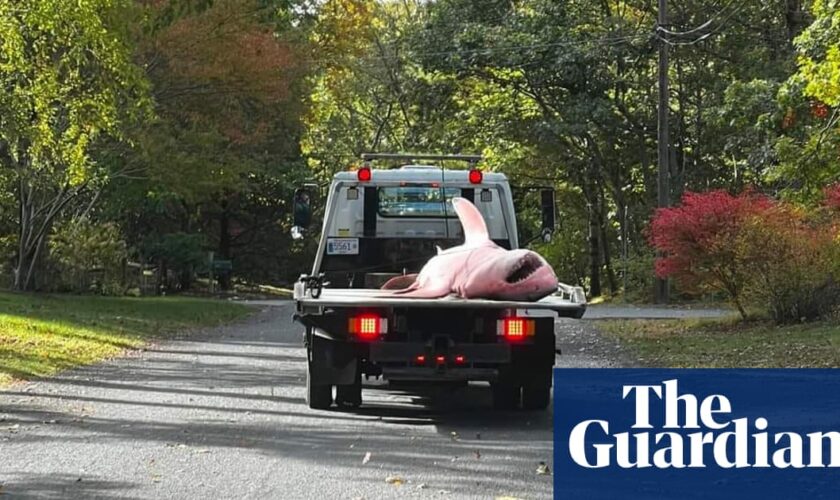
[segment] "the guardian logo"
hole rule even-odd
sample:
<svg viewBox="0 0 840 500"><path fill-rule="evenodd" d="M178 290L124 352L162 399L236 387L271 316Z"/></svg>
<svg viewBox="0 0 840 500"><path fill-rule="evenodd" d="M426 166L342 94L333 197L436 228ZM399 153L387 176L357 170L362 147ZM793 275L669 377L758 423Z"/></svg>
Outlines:
<svg viewBox="0 0 840 500"><path fill-rule="evenodd" d="M703 468L713 466L728 469L751 468L840 468L840 433L837 428L801 433L787 431L773 432L773 422L764 417L737 417L737 400L731 401L724 393L699 396L686 392L681 394L678 379L670 379L654 385L621 385L621 399L635 416L630 428L617 428L606 418L585 419L575 424L568 435L568 453L575 464L588 469L615 467L626 469L656 468L661 469Z"/></svg>

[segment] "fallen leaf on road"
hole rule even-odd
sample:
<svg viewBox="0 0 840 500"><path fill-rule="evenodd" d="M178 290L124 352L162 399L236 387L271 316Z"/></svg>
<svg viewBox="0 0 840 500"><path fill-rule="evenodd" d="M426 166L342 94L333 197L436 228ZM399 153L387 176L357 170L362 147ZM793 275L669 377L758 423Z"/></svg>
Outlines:
<svg viewBox="0 0 840 500"><path fill-rule="evenodd" d="M426 489L427 487L428 486L424 483L421 483L417 485L417 489Z"/></svg>
<svg viewBox="0 0 840 500"><path fill-rule="evenodd" d="M459 441L460 439L458 433L453 431L453 432L450 433L451 439L454 441Z"/></svg>
<svg viewBox="0 0 840 500"><path fill-rule="evenodd" d="M481 457L480 451L479 450L475 450L475 457L476 459L480 459Z"/></svg>
<svg viewBox="0 0 840 500"><path fill-rule="evenodd" d="M368 463L370 460L372 455L371 452L367 452L364 457L362 461L362 463L363 465Z"/></svg>
<svg viewBox="0 0 840 500"><path fill-rule="evenodd" d="M401 485L405 483L405 481L402 477L398 476L387 476L385 480L386 483L396 485Z"/></svg>
<svg viewBox="0 0 840 500"><path fill-rule="evenodd" d="M208 449L199 449L195 451L195 453L200 454L205 454L210 453L210 450Z"/></svg>
<svg viewBox="0 0 840 500"><path fill-rule="evenodd" d="M549 475L551 474L550 470L548 466L545 462L540 462L536 470L536 474L539 475Z"/></svg>

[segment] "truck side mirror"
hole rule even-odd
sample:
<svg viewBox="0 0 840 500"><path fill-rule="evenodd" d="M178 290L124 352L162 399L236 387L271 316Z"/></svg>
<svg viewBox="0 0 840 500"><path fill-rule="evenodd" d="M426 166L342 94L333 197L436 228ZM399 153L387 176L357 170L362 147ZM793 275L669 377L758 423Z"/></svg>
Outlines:
<svg viewBox="0 0 840 500"><path fill-rule="evenodd" d="M553 189L543 189L541 192L541 207L542 215L541 236L543 241L547 243L551 241L552 234L555 228L556 223L555 210L555 193Z"/></svg>
<svg viewBox="0 0 840 500"><path fill-rule="evenodd" d="M311 199L309 191L303 188L299 188L294 192L293 207L293 225L291 233L293 239L301 239L305 230L311 225L312 216Z"/></svg>

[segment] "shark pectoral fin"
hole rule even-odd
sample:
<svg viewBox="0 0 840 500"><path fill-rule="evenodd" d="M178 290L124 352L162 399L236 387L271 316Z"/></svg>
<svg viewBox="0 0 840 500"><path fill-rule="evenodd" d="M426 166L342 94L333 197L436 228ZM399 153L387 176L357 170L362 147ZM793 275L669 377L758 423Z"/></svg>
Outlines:
<svg viewBox="0 0 840 500"><path fill-rule="evenodd" d="M381 286L381 289L386 290L400 290L409 288L415 282L418 275L417 273L400 276L397 276L389 280Z"/></svg>
<svg viewBox="0 0 840 500"><path fill-rule="evenodd" d="M461 223L464 233L466 246L478 246L490 240L486 224L483 217L474 204L465 198L455 197L451 201Z"/></svg>
<svg viewBox="0 0 840 500"><path fill-rule="evenodd" d="M393 294L400 297L413 298L439 298L447 296L451 293L451 286L447 284L438 284L440 285L426 286L413 286L408 289L398 291Z"/></svg>

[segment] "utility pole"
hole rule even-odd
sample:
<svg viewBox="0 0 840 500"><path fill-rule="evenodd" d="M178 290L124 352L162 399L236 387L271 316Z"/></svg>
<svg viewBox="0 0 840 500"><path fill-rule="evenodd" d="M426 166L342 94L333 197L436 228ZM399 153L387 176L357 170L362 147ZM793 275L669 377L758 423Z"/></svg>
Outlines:
<svg viewBox="0 0 840 500"><path fill-rule="evenodd" d="M666 0L658 0L658 19L657 34L659 41L658 89L659 93L658 112L658 166L657 189L657 204L659 208L670 206L670 142L668 122L669 118L669 94L668 71L669 66L668 45L664 39L664 34L658 28L667 28L667 19ZM655 287L655 302L660 303L667 303L669 299L669 284L667 279L656 278Z"/></svg>

